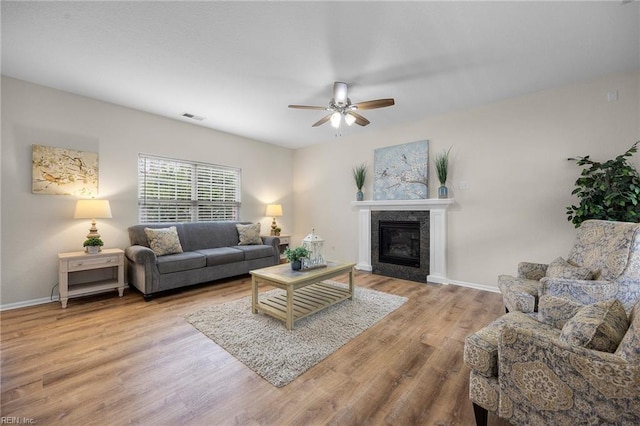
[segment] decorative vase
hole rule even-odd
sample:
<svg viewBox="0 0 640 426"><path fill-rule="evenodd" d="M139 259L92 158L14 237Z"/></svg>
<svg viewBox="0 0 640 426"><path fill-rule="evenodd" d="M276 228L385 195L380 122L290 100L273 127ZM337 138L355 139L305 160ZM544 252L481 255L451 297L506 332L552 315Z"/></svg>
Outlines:
<svg viewBox="0 0 640 426"><path fill-rule="evenodd" d="M291 262L291 269L295 271L299 271L301 269L302 265L302 264L301 260L295 260Z"/></svg>
<svg viewBox="0 0 640 426"><path fill-rule="evenodd" d="M99 252L100 248L99 246L88 246L86 247L88 255L89 254L96 254Z"/></svg>
<svg viewBox="0 0 640 426"><path fill-rule="evenodd" d="M360 190L359 190L356 195L357 202L358 201L363 201L364 197L364 193Z"/></svg>
<svg viewBox="0 0 640 426"><path fill-rule="evenodd" d="M448 197L448 188L443 184L439 187L438 192L438 198L443 199L449 198Z"/></svg>

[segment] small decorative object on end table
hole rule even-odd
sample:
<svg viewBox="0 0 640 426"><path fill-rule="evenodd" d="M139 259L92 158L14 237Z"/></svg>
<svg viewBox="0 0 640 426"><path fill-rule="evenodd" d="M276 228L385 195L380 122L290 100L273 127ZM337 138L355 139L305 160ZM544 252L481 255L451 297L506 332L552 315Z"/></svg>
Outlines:
<svg viewBox="0 0 640 426"><path fill-rule="evenodd" d="M276 221L276 217L280 217L283 216L283 212L281 204L271 204L267 205L266 212L266 216L269 216L273 218L271 226L270 236L276 236L276 230L278 227Z"/></svg>
<svg viewBox="0 0 640 426"><path fill-rule="evenodd" d="M117 289L121 298L125 289L124 274L124 251L120 249L105 249L99 253L91 255L81 251L58 254L59 262L59 291L62 308L66 308L69 297L78 296L111 289ZM92 280L87 278L86 271L94 271L102 277L109 275L107 279ZM108 268L112 271L97 271Z"/></svg>

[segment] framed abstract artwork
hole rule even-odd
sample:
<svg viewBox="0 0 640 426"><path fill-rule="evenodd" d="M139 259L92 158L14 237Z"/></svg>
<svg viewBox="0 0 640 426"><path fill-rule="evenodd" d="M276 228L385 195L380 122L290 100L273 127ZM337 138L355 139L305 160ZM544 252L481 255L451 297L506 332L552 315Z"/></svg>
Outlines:
<svg viewBox="0 0 640 426"><path fill-rule="evenodd" d="M86 152L69 149L52 147L40 145L32 145L32 193L37 194L70 195L84 196L89 197L98 195L98 153Z"/></svg>
<svg viewBox="0 0 640 426"><path fill-rule="evenodd" d="M428 198L428 140L376 149L374 153L374 200L400 200L423 199Z"/></svg>

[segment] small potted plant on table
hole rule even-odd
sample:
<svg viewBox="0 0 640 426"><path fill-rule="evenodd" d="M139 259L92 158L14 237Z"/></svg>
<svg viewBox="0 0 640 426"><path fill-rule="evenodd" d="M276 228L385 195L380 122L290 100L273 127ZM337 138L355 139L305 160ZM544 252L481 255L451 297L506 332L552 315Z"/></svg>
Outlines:
<svg viewBox="0 0 640 426"><path fill-rule="evenodd" d="M96 254L101 251L101 246L105 245L104 244L103 242L100 238L92 237L84 241L83 246L84 247L86 248L86 252L90 254Z"/></svg>
<svg viewBox="0 0 640 426"><path fill-rule="evenodd" d="M291 269L297 271L301 269L302 263L302 259L309 256L309 252L307 248L302 246L291 249L291 248L285 249L284 254L288 261L291 262Z"/></svg>

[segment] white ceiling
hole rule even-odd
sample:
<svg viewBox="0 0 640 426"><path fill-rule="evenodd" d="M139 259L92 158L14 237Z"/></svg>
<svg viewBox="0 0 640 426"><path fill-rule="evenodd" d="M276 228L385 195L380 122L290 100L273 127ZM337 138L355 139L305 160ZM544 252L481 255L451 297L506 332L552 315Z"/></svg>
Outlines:
<svg viewBox="0 0 640 426"><path fill-rule="evenodd" d="M2 1L2 74L35 83L279 145L296 148L333 139L336 131L328 124L314 128L310 126L324 115L323 111L288 109L287 104L326 105L332 96L332 83L337 80L349 83L349 96L353 102L394 97L396 106L361 112L372 124L343 129L343 135L373 131L433 115L640 67L640 2L570 2L258 2L18 2ZM180 117L184 111L206 118L202 123Z"/></svg>

